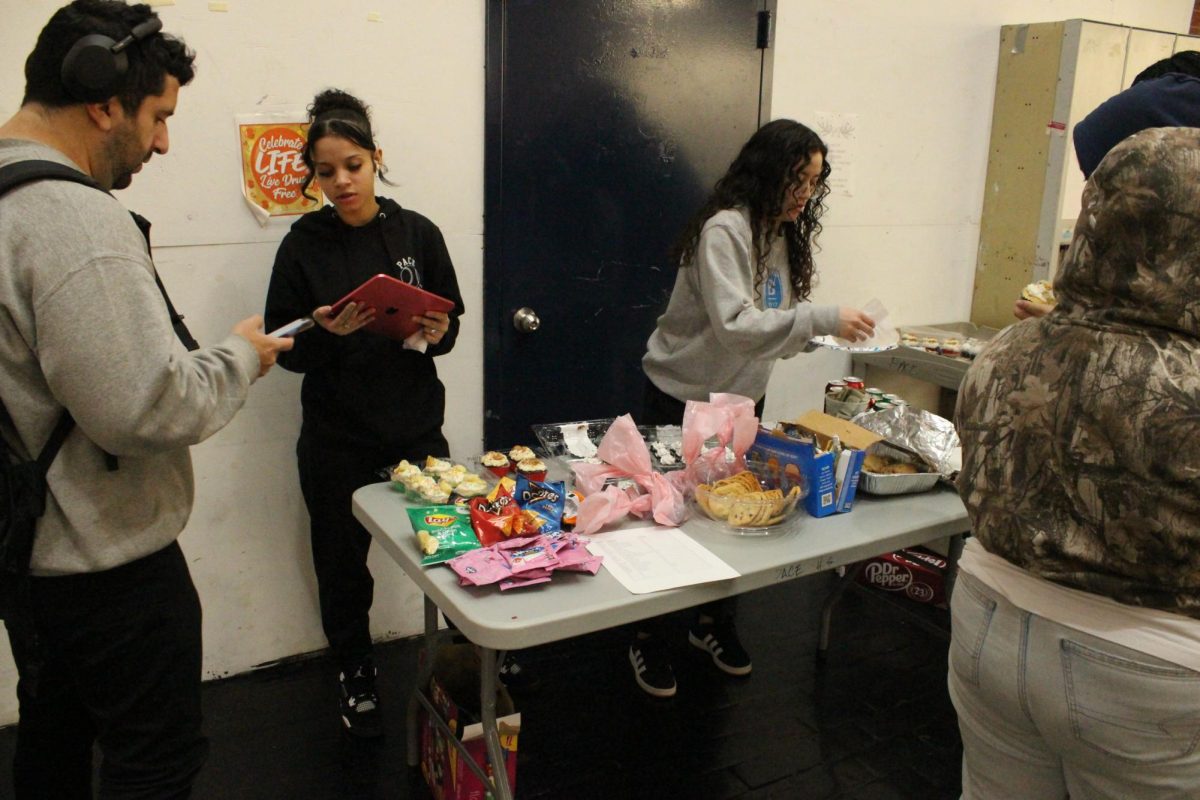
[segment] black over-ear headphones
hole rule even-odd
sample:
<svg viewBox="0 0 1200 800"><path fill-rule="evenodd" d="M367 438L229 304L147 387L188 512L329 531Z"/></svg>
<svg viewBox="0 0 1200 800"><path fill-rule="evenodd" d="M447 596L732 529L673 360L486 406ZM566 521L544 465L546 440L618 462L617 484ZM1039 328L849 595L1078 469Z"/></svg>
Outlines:
<svg viewBox="0 0 1200 800"><path fill-rule="evenodd" d="M152 17L134 27L129 35L117 42L103 34L90 34L79 39L69 50L62 63L61 76L64 87L70 96L82 102L91 103L103 102L118 93L122 86L128 67L128 58L125 50L132 44L158 32L162 26L161 18Z"/></svg>

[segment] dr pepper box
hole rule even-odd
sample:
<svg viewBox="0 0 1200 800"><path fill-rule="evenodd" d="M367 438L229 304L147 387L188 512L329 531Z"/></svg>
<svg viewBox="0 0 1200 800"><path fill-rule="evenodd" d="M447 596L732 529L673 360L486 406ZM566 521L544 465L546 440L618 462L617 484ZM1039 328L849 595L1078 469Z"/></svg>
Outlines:
<svg viewBox="0 0 1200 800"><path fill-rule="evenodd" d="M774 432L761 427L753 445L747 453L747 461L763 464L768 470L798 470L807 484L806 509L814 518L851 511L866 449L882 439L879 435L847 421L813 410L790 422L780 422ZM842 445L842 451L836 454L829 449L835 439Z"/></svg>
<svg viewBox="0 0 1200 800"><path fill-rule="evenodd" d="M890 592L900 593L914 601L945 608L946 604L945 587L945 576L948 563L946 559L922 548L913 547L905 549L867 560L856 578L860 583Z"/></svg>
<svg viewBox="0 0 1200 800"><path fill-rule="evenodd" d="M419 717L420 731L421 769L431 793L436 800L483 800L492 796L476 775L463 761L463 757L428 716L428 712L422 706ZM492 776L491 766L488 762L482 723L464 724L466 715L437 682L436 678L432 678L429 687L429 697L432 704L459 738L474 761L483 766L488 776ZM520 714L516 713L496 719L510 789L515 788L517 739L520 727Z"/></svg>

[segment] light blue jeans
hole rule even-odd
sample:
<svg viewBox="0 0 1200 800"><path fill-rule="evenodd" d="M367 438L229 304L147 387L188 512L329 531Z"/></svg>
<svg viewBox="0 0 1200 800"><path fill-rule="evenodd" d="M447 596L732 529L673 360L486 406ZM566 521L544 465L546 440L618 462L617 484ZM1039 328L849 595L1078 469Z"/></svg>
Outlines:
<svg viewBox="0 0 1200 800"><path fill-rule="evenodd" d="M1200 673L1072 629L1020 609L969 574L960 573L951 599L952 635L948 684L963 740L963 799L968 800L1151 800L1200 797Z"/></svg>

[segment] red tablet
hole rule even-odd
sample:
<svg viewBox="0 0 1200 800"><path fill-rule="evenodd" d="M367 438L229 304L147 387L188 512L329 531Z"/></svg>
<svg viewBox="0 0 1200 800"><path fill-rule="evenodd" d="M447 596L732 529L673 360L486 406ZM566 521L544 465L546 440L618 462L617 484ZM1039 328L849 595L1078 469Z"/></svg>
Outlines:
<svg viewBox="0 0 1200 800"><path fill-rule="evenodd" d="M431 311L451 312L454 308L454 302L384 274L377 274L332 305L331 316L337 316L350 301L376 309L375 319L366 328L377 333L399 340L405 339L419 329L420 325L411 318Z"/></svg>

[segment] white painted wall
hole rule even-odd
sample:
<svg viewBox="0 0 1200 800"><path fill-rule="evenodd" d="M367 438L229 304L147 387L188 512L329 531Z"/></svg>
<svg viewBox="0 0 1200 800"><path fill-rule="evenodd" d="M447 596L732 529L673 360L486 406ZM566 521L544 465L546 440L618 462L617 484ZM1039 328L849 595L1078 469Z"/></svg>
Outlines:
<svg viewBox="0 0 1200 800"><path fill-rule="evenodd" d="M228 13L209 12L207 0L180 0L160 9L167 30L181 34L198 53L198 78L182 92L178 116L171 121L172 150L142 171L122 201L154 219L158 269L200 341L214 341L243 316L260 311L275 247L289 222L259 228L242 204L233 115L305 105L317 90L333 84L357 93L374 106L376 129L397 187L380 189L439 223L454 259L468 310L455 352L439 362L448 391L447 435L456 456L476 453L482 439L482 272L484 13L483 0L298 0L289 4L228 0ZM902 4L865 0L818 4L779 0L772 114L811 121L818 110L858 115L854 197L832 197L823 237L817 302L857 304L879 296L900 324L964 319L969 311L1000 25L1082 17L1160 30L1187 31L1193 0L932 0ZM228 428L194 450L197 480L196 510L181 540L205 605L205 676L214 678L323 646L307 544L307 522L295 475L293 447L299 424L298 377L276 370L256 386L246 407ZM6 118L20 104L22 63L57 0L9 0L0 37L0 115ZM781 365L770 388L769 417L817 405L825 378L845 373L846 360L828 352L802 356ZM420 628L420 599L409 581L376 550L370 563L377 578L373 630L380 638L411 634ZM0 724L15 720L14 673L6 648L0 646Z"/></svg>

